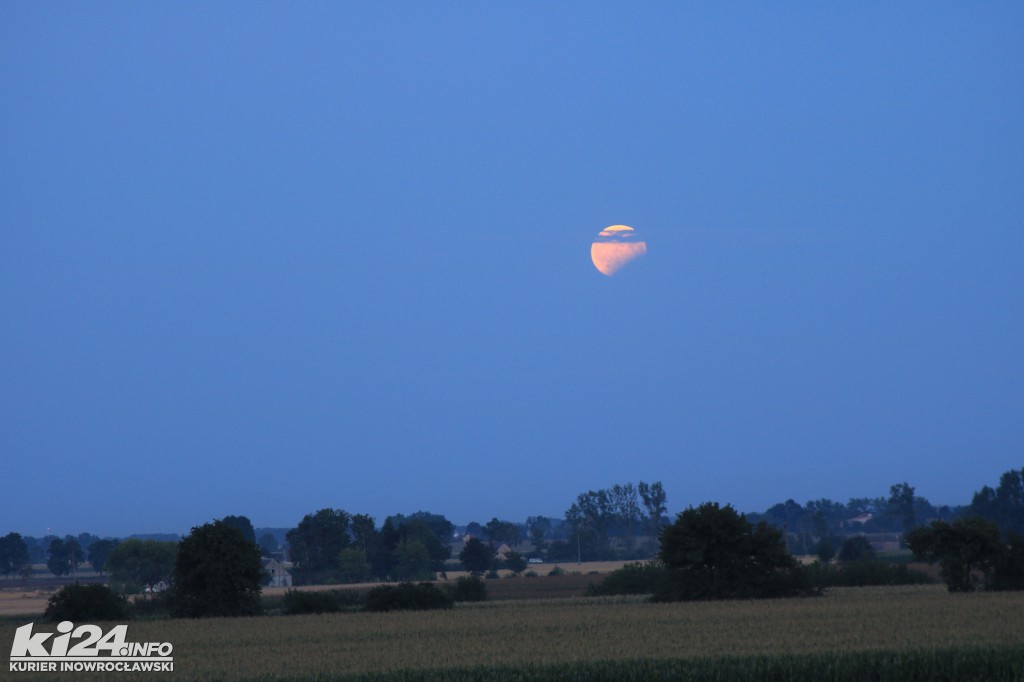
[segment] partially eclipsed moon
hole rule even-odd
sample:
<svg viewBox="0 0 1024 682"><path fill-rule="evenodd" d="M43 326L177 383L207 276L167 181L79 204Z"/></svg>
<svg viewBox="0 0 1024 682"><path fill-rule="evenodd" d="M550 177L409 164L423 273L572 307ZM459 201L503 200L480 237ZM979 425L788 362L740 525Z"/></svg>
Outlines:
<svg viewBox="0 0 1024 682"><path fill-rule="evenodd" d="M637 234L633 228L623 225L613 225L602 230L592 244L591 249L591 255L594 266L604 275L611 276L631 261L645 254L647 250L646 243L638 239Z"/></svg>

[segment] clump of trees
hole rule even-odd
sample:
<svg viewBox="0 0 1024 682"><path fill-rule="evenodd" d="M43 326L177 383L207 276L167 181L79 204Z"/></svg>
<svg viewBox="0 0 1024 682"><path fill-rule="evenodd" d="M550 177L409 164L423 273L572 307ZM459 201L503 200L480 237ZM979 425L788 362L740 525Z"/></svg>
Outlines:
<svg viewBox="0 0 1024 682"><path fill-rule="evenodd" d="M759 598L808 595L815 593L806 571L788 551L781 533L764 522L753 525L729 505L722 507L717 503L709 502L680 513L673 524L662 530L659 557L667 572L663 590L655 594L655 599L662 601Z"/></svg>
<svg viewBox="0 0 1024 682"><path fill-rule="evenodd" d="M293 615L319 613L333 613L345 610L354 610L363 604L359 593L353 590L336 590L309 591L287 590L282 601L282 614L287 615Z"/></svg>
<svg viewBox="0 0 1024 682"><path fill-rule="evenodd" d="M84 560L84 553L76 538L69 536L64 539L55 538L50 541L47 551L47 568L57 577L72 574L78 570L78 565Z"/></svg>
<svg viewBox="0 0 1024 682"><path fill-rule="evenodd" d="M1004 534L1014 533L1024 536L1024 469L1008 471L1001 475L999 483L995 489L985 486L973 496L972 501L967 510L967 515L980 517L996 524Z"/></svg>
<svg viewBox="0 0 1024 682"><path fill-rule="evenodd" d="M303 518L296 528L288 532L286 536L295 567L293 574L297 584L309 584L339 582L359 582L370 579L429 580L442 570L452 551L449 542L454 526L442 516L420 511L409 516L399 515L388 517L378 531L373 518L365 515L351 515L340 509L322 509Z"/></svg>
<svg viewBox="0 0 1024 682"><path fill-rule="evenodd" d="M106 559L105 567L110 576L112 587L122 593L137 593L144 590L151 591L160 583L169 583L175 564L180 543L137 539L132 538L122 541L111 549Z"/></svg>
<svg viewBox="0 0 1024 682"><path fill-rule="evenodd" d="M432 584L424 582L416 584L406 582L396 585L384 585L371 589L367 595L364 610L374 612L383 612L399 610L423 610L446 609L453 608L454 598L450 592L440 589Z"/></svg>
<svg viewBox="0 0 1024 682"><path fill-rule="evenodd" d="M823 564L816 562L807 568L811 584L818 588L929 584L935 582L930 576L923 572L909 568L906 563L892 563L876 560L863 560L848 563L832 564Z"/></svg>
<svg viewBox="0 0 1024 682"><path fill-rule="evenodd" d="M919 527L907 534L906 541L916 558L940 564L940 572L950 592L967 592L979 589L992 590L1024 590L1024 536L1011 530L1004 542L998 523L981 517L966 517L951 522L935 521L928 527Z"/></svg>
<svg viewBox="0 0 1024 682"><path fill-rule="evenodd" d="M649 539L646 545L638 546L638 537L656 538L666 521L666 495L661 482L647 483L642 481L637 484L627 483L580 494L565 514L565 526L570 531L568 537L553 541L547 546L548 559L565 561L574 559L581 561L648 558L657 550L654 541Z"/></svg>
<svg viewBox="0 0 1024 682"><path fill-rule="evenodd" d="M668 573L665 568L660 562L653 561L644 563L638 562L627 564L611 573L598 583L589 585L586 592L587 596L634 595L645 595L665 594L669 588L667 583Z"/></svg>

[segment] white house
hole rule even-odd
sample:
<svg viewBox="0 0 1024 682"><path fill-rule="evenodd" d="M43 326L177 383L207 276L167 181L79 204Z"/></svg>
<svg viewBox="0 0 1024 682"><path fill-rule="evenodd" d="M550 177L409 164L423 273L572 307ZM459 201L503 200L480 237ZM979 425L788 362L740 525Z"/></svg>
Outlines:
<svg viewBox="0 0 1024 682"><path fill-rule="evenodd" d="M268 586L275 587L292 587L292 576L281 562L276 559L270 558L262 560L262 567L269 576Z"/></svg>

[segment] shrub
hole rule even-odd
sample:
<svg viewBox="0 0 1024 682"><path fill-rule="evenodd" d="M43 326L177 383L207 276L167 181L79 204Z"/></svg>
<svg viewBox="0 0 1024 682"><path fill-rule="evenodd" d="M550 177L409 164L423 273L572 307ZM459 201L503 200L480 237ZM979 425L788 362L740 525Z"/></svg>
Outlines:
<svg viewBox="0 0 1024 682"><path fill-rule="evenodd" d="M137 597L128 604L129 617L133 619L139 619L150 620L170 617L170 611L169 596L167 592L160 592Z"/></svg>
<svg viewBox="0 0 1024 682"><path fill-rule="evenodd" d="M588 585L586 592L586 596L630 595L635 594L654 594L665 590L667 575L665 568L656 562L644 563L638 563L627 564L610 573L600 583Z"/></svg>
<svg viewBox="0 0 1024 682"><path fill-rule="evenodd" d="M508 553L506 564L513 574L519 574L527 568L528 564L527 560L520 554L517 552L513 551Z"/></svg>
<svg viewBox="0 0 1024 682"><path fill-rule="evenodd" d="M1024 590L1024 536L1010 530L1008 534L1010 540L1004 550L997 559L990 588L994 590Z"/></svg>
<svg viewBox="0 0 1024 682"><path fill-rule="evenodd" d="M567 572L559 566L554 566L548 573L549 576L558 576L563 575Z"/></svg>
<svg viewBox="0 0 1024 682"><path fill-rule="evenodd" d="M126 598L117 594L108 587L101 584L75 584L63 587L50 597L43 615L44 619L51 622L70 621L74 622L85 621L125 620L128 616L128 604Z"/></svg>
<svg viewBox="0 0 1024 682"><path fill-rule="evenodd" d="M486 601L488 597L486 584L479 577L473 576L466 576L458 578L454 587L450 588L453 599L457 602Z"/></svg>
<svg viewBox="0 0 1024 682"><path fill-rule="evenodd" d="M335 590L313 591L287 590L283 597L281 610L284 615L292 615L318 613L330 613L337 612L358 606L361 602L359 593L351 590Z"/></svg>
<svg viewBox="0 0 1024 682"><path fill-rule="evenodd" d="M452 607L454 601L451 595L429 583L402 583L396 586L381 586L371 589L366 598L364 610L374 612L383 612L399 610L420 610L447 609Z"/></svg>
<svg viewBox="0 0 1024 682"><path fill-rule="evenodd" d="M845 563L872 560L875 558L875 552L869 541L862 535L846 538L842 544L838 553L838 560Z"/></svg>
<svg viewBox="0 0 1024 682"><path fill-rule="evenodd" d="M905 564L893 564L877 560L831 565L813 564L809 569L811 583L820 588L829 587L873 586L927 584L935 582L932 578L923 572L911 569Z"/></svg>

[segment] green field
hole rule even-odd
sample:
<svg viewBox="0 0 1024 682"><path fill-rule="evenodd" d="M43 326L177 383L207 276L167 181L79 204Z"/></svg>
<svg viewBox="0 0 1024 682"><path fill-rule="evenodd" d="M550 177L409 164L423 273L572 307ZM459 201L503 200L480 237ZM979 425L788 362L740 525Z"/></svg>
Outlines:
<svg viewBox="0 0 1024 682"><path fill-rule="evenodd" d="M129 625L129 641L168 641L174 645L175 674L158 676L166 679L217 680L335 679L343 675L408 671L393 679L423 679L424 671L432 671L428 679L478 679L485 676L528 679L652 678L678 679L735 678L744 669L757 678L813 679L824 672L832 679L900 679L914 676L898 665L924 671L922 679L986 679L999 674L1004 679L1024 679L1024 593L948 594L943 586L836 589L819 598L732 602L649 604L638 598L587 598L497 601L460 605L449 611L385 613L350 613L310 616L135 622ZM11 643L15 622L0 624L0 642ZM987 671L981 665L987 661L1003 667ZM19 673L17 679L41 679L38 675ZM812 671L800 676L801 665ZM122 673L110 679L131 679Z"/></svg>

